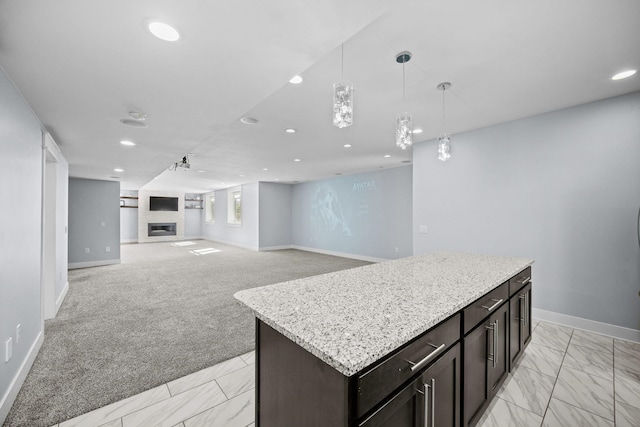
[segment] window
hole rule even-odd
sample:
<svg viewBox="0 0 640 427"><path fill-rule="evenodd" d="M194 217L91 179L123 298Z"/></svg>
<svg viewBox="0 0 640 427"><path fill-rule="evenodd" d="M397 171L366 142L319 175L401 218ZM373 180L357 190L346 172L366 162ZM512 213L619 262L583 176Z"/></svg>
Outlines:
<svg viewBox="0 0 640 427"><path fill-rule="evenodd" d="M241 187L235 187L227 190L228 202L228 214L227 223L235 225L241 225L242 215L242 204Z"/></svg>
<svg viewBox="0 0 640 427"><path fill-rule="evenodd" d="M207 194L205 198L205 221L208 223L215 223L215 193L210 193L212 194Z"/></svg>

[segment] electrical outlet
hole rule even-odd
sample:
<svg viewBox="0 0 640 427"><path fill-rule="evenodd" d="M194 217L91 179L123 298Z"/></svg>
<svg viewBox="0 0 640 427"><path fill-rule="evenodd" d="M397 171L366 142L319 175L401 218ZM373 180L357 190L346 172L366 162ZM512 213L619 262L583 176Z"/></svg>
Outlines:
<svg viewBox="0 0 640 427"><path fill-rule="evenodd" d="M5 341L5 363L10 361L9 360L11 359L12 355L12 336Z"/></svg>
<svg viewBox="0 0 640 427"><path fill-rule="evenodd" d="M427 234L427 225L420 225L419 228L419 232L422 234Z"/></svg>
<svg viewBox="0 0 640 427"><path fill-rule="evenodd" d="M110 252L110 248L108 245L105 250L107 251L105 252Z"/></svg>
<svg viewBox="0 0 640 427"><path fill-rule="evenodd" d="M85 248L85 254L89 254L90 252L90 248Z"/></svg>
<svg viewBox="0 0 640 427"><path fill-rule="evenodd" d="M16 343L17 345L20 341L21 335L21 324L18 324L16 327Z"/></svg>

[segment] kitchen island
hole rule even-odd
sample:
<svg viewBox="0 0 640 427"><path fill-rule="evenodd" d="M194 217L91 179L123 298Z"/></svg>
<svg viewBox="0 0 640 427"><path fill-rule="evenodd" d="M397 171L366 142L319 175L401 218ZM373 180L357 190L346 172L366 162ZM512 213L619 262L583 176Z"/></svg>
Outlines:
<svg viewBox="0 0 640 427"><path fill-rule="evenodd" d="M530 273L533 260L452 252L435 252L238 292L235 297L253 311L256 317L256 423L260 426L301 426L448 425L471 425L476 422L514 360L528 342L530 334ZM430 371L437 371L440 381L424 377ZM465 381L460 381L467 370L476 374ZM515 348L511 341L516 331L520 345Z"/></svg>

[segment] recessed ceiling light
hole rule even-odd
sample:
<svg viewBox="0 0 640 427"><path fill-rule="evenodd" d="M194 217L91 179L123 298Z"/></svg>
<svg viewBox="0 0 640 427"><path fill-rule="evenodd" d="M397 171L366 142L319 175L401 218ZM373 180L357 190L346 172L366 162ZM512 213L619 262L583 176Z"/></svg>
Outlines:
<svg viewBox="0 0 640 427"><path fill-rule="evenodd" d="M135 127L144 128L148 127L148 125L140 121L133 120L129 119L122 119L120 120L123 124Z"/></svg>
<svg viewBox="0 0 640 427"><path fill-rule="evenodd" d="M345 144L344 147L347 148L351 148L352 147L351 144Z"/></svg>
<svg viewBox="0 0 640 427"><path fill-rule="evenodd" d="M279 181L279 178L275 178L274 181Z"/></svg>
<svg viewBox="0 0 640 427"><path fill-rule="evenodd" d="M412 133L417 134L419 134L423 132L424 131L420 128L415 128L412 132Z"/></svg>
<svg viewBox="0 0 640 427"><path fill-rule="evenodd" d="M637 70L633 69L635 70L628 70L618 73L611 77L612 80L619 80L627 78L633 76L635 73L636 75Z"/></svg>
<svg viewBox="0 0 640 427"><path fill-rule="evenodd" d="M119 142L123 145L128 146L135 146L136 144L134 142L126 140L122 140Z"/></svg>
<svg viewBox="0 0 640 427"><path fill-rule="evenodd" d="M292 128L289 128L285 129L285 132L288 133L295 133L296 131L297 130Z"/></svg>
<svg viewBox="0 0 640 427"><path fill-rule="evenodd" d="M148 115L142 112L132 111L131 111L128 113L130 118L135 120L142 121L146 120L147 116Z"/></svg>
<svg viewBox="0 0 640 427"><path fill-rule="evenodd" d="M303 79L301 76L297 75L296 75L290 79L289 82L292 84L298 84L302 83Z"/></svg>
<svg viewBox="0 0 640 427"><path fill-rule="evenodd" d="M198 173L205 173L205 171L203 170L198 170Z"/></svg>
<svg viewBox="0 0 640 427"><path fill-rule="evenodd" d="M124 170L120 168L114 168L113 170L116 172L124 172Z"/></svg>
<svg viewBox="0 0 640 427"><path fill-rule="evenodd" d="M154 21L150 21L147 26L150 32L155 36L165 41L177 41L180 37L179 32L173 27L169 25L162 22Z"/></svg>
<svg viewBox="0 0 640 427"><path fill-rule="evenodd" d="M263 168L263 171L268 171L268 168Z"/></svg>
<svg viewBox="0 0 640 427"><path fill-rule="evenodd" d="M256 118L250 117L243 117L239 120L243 123L246 124L254 124L258 123L258 120Z"/></svg>
<svg viewBox="0 0 640 427"><path fill-rule="evenodd" d="M404 160L400 163L411 163L411 160Z"/></svg>
<svg viewBox="0 0 640 427"><path fill-rule="evenodd" d="M245 177L245 175L243 174L238 175L241 177Z"/></svg>
<svg viewBox="0 0 640 427"><path fill-rule="evenodd" d="M389 158L392 156L390 154L386 154L385 156L384 154L384 158Z"/></svg>
<svg viewBox="0 0 640 427"><path fill-rule="evenodd" d="M297 158L292 161L296 162L300 162L302 160Z"/></svg>

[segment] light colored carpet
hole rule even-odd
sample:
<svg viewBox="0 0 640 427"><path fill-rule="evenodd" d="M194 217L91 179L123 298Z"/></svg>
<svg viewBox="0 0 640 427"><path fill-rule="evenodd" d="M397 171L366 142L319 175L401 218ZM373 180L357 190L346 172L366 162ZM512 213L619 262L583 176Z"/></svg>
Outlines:
<svg viewBox="0 0 640 427"><path fill-rule="evenodd" d="M366 262L294 250L255 252L203 240L195 240L192 246L174 246L170 243L154 243L122 246L121 256L122 264L69 271L69 292L56 318L45 323L45 339L41 350L5 422L4 426L49 426L138 393L254 349L254 318L249 310L239 305L232 295L239 290L365 265ZM197 256L189 251L216 248L221 252Z"/></svg>

